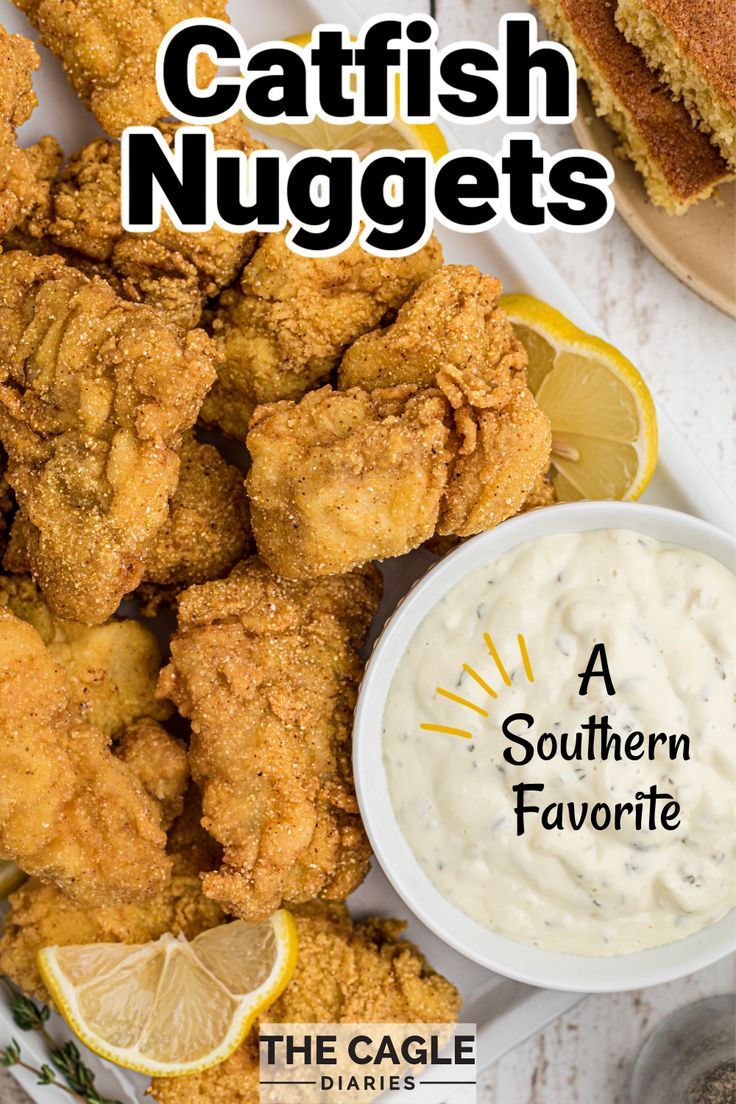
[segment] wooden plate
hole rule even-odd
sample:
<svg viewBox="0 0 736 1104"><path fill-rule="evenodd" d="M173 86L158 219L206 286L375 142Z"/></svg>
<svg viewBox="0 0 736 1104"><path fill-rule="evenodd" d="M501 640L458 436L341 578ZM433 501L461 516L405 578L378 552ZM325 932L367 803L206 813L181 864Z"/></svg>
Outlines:
<svg viewBox="0 0 736 1104"><path fill-rule="evenodd" d="M572 126L580 145L598 152L610 160L615 170L614 192L616 208L634 233L673 274L702 297L730 315L736 318L736 181L721 186L713 198L696 204L681 216L673 216L654 206L648 198L641 178L630 161L623 159L614 152L619 140L602 118L596 115L586 86L581 83L578 90L578 114Z"/></svg>

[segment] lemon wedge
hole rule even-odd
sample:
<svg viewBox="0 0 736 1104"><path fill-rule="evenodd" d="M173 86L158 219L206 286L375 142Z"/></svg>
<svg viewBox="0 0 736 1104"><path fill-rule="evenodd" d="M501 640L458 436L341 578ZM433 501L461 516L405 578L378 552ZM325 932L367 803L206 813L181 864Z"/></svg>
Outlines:
<svg viewBox="0 0 736 1104"><path fill-rule="evenodd" d="M243 1041L257 1016L278 997L292 977L297 955L296 928L291 914L282 909L264 923L249 924L239 920L208 930L191 941L165 933L158 941L137 945L110 943L44 948L38 955L39 970L56 1006L77 1036L95 1053L119 1065L151 1076L170 1077L200 1072L226 1060Z"/></svg>
<svg viewBox="0 0 736 1104"><path fill-rule="evenodd" d="M437 160L448 152L448 146L440 129L434 124L407 124L398 117L398 87L397 83L397 117L390 122L379 124L351 123L341 124L332 123L316 118L311 123L297 124L256 124L263 132L291 141L302 148L327 150L342 149L354 150L362 157L380 149L413 150L426 150ZM306 46L311 40L311 33L291 37L285 40L300 47Z"/></svg>
<svg viewBox="0 0 736 1104"><path fill-rule="evenodd" d="M552 479L558 500L603 499L637 499L648 484L657 463L657 422L654 401L638 370L614 346L577 328L565 316L545 303L526 295L505 295L500 301L529 357L528 379L530 388L552 424Z"/></svg>
<svg viewBox="0 0 736 1104"><path fill-rule="evenodd" d="M27 877L13 862L12 861L0 861L0 901L4 900L20 886L23 882L27 880Z"/></svg>

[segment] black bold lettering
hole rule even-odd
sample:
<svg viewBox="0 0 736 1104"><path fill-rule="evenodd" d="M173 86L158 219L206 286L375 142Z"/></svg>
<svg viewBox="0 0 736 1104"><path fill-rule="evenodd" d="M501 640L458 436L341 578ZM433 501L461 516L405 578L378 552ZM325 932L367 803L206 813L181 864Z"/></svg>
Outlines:
<svg viewBox="0 0 736 1104"><path fill-rule="evenodd" d="M524 799L527 791L543 792L545 788L543 784L526 783L522 782L512 787L513 792L517 793L517 802L514 809L516 816L516 832L517 836L523 836L525 832L524 817L526 813L537 813L540 811L539 806L533 805L526 805Z"/></svg>
<svg viewBox="0 0 736 1104"><path fill-rule="evenodd" d="M496 210L488 200L499 198L498 177L492 165L481 157L469 155L450 155L439 167L435 181L435 203L440 215L455 226L468 228L485 226L495 218Z"/></svg>
<svg viewBox="0 0 736 1104"><path fill-rule="evenodd" d="M432 55L437 32L435 22L422 16L416 16L407 24L406 31L407 40L416 45L408 47L406 54L405 88L406 92L406 114L411 117L427 117L431 115L432 107L431 93L432 89Z"/></svg>
<svg viewBox="0 0 736 1104"><path fill-rule="evenodd" d="M592 677L604 678L606 692L610 697L616 694L609 667L604 643L597 643L592 650L584 671L577 674L581 681L579 696L587 696L589 683ZM600 660L600 669L596 670L596 664Z"/></svg>
<svg viewBox="0 0 736 1104"><path fill-rule="evenodd" d="M507 121L528 122L535 114L547 122L566 122L574 116L576 100L576 70L572 54L562 46L553 42L538 42L536 20L530 14L506 15L502 20L502 46L505 38L505 53L507 78L505 112ZM532 96L533 87L539 94Z"/></svg>
<svg viewBox="0 0 736 1104"><path fill-rule="evenodd" d="M295 120L308 117L306 65L301 51L284 47L255 48L252 52L247 67L249 78L245 93L245 100L249 114L256 118L274 119L282 115ZM250 77L250 73L264 75Z"/></svg>
<svg viewBox="0 0 736 1104"><path fill-rule="evenodd" d="M401 63L401 55L399 49L389 46L390 42L401 37L402 26L400 20L381 18L369 26L364 35L364 45L355 51L355 63L357 67L364 67L364 104L366 116L392 117L394 112L394 80L389 78Z"/></svg>
<svg viewBox="0 0 736 1104"><path fill-rule="evenodd" d="M194 75L194 67L190 64L192 57L208 46L220 65L240 65L242 60L239 40L227 23L207 23L189 24L175 31L164 48L159 67L159 74L166 106L179 117L186 120L209 121L230 116L238 102L241 87L237 78L214 77L207 90L199 90L189 82Z"/></svg>
<svg viewBox="0 0 736 1104"><path fill-rule="evenodd" d="M352 184L355 156L350 153L341 154L335 151L328 156L309 153L293 160L287 183L287 200L295 224L301 224L289 237L289 243L296 247L296 251L305 253L336 252L350 243L356 231L353 215Z"/></svg>
<svg viewBox="0 0 736 1104"><path fill-rule="evenodd" d="M535 178L544 172L544 159L535 152L535 141L531 138L511 138L508 142L508 154L501 159L501 169L508 177L508 193L510 214L519 225L527 227L543 226L546 215L545 208L535 203Z"/></svg>
<svg viewBox="0 0 736 1104"><path fill-rule="evenodd" d="M268 228L275 229L283 224L279 201L280 197L279 182L283 155L274 150L258 150L249 155L241 151L218 151L216 162L216 200L219 219L228 226L242 229L255 228L262 231Z"/></svg>
<svg viewBox="0 0 736 1104"><path fill-rule="evenodd" d="M446 52L440 61L440 77L444 84L455 91L438 93L438 101L446 116L463 120L491 117L498 103L498 91L495 82L482 74L499 71L497 60L488 49L479 45L454 48Z"/></svg>
<svg viewBox="0 0 736 1104"><path fill-rule="evenodd" d="M321 110L323 114L338 118L349 118L354 112L354 102L352 96L345 96L345 67L352 65L353 57L353 47L345 44L342 30L319 30L314 46L311 51L311 61L318 71L318 84Z"/></svg>
<svg viewBox="0 0 736 1104"><path fill-rule="evenodd" d="M503 735L510 741L524 749L523 758L515 759L511 748L504 749L503 758L510 764L516 766L523 766L530 762L534 755L534 749L533 744L511 730L511 724L517 721L522 721L528 731L534 723L534 717L527 713L514 713L505 718L502 724Z"/></svg>
<svg viewBox="0 0 736 1104"><path fill-rule="evenodd" d="M212 133L192 132L183 127L178 131L173 151L167 144L158 130L148 128L125 132L122 141L123 177L126 182L122 198L124 227L131 230L157 229L160 224L161 209L165 208L174 220L186 228L198 227L207 228L207 166L208 150L212 148Z"/></svg>
<svg viewBox="0 0 736 1104"><path fill-rule="evenodd" d="M366 245L375 250L396 253L406 253L420 247L426 239L430 223L426 199L427 177L427 159L423 154L389 155L383 154L365 164L361 185L361 203L368 223L372 225L364 240ZM390 187L392 191L390 199L386 192Z"/></svg>
<svg viewBox="0 0 736 1104"><path fill-rule="evenodd" d="M579 206L573 206L569 203L550 200L547 205L549 213L561 226L584 227L600 223L612 207L612 197L608 190L609 170L603 163L582 153L572 153L557 159L549 171L549 185L553 192Z"/></svg>

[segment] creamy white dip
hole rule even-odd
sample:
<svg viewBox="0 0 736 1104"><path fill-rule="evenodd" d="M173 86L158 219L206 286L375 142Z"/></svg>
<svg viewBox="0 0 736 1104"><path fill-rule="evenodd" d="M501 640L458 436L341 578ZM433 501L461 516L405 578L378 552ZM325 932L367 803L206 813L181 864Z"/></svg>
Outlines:
<svg viewBox="0 0 736 1104"><path fill-rule="evenodd" d="M701 553L619 529L545 537L527 542L464 578L431 610L414 635L393 677L383 718L383 751L391 798L399 824L420 865L444 897L481 924L514 939L543 948L592 955L628 953L678 940L720 919L734 903L734 817L736 770L736 719L733 700L736 670L736 579L723 565ZM571 829L567 802L579 817L582 805L630 803L654 786L680 803L679 827L667 831L660 822L665 799L656 801L657 827L649 827L649 804L645 808L641 830L624 810L620 830L592 828L589 815L578 832ZM586 736L580 758L565 759L560 752L561 733L575 734L590 716L605 717L623 740L640 730L629 747L643 758L589 759ZM541 807L563 802L564 827L543 828L539 814L523 814L524 834L519 836L514 784L543 783L545 791L527 793L524 802ZM517 761L525 752L502 733L504 719L517 712L534 716L534 727L513 724L535 748L527 765L511 765L503 756L507 748ZM603 642L616 694L608 695L603 678L593 677L583 698L580 677L597 642ZM537 740L545 731L557 737L558 753L546 761L537 755ZM646 758L650 733L689 738L655 744L653 759ZM439 687L487 711L487 717L438 693ZM506 684L483 635L489 634L512 685ZM430 723L470 733L469 738L419 727ZM517 636L524 635L533 682L528 679ZM493 699L474 675L498 694Z"/></svg>

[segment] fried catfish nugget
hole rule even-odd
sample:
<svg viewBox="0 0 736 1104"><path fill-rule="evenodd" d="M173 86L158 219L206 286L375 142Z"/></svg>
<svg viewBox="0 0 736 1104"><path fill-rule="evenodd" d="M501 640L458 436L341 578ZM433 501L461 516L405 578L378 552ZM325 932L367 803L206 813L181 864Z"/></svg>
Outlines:
<svg viewBox="0 0 736 1104"><path fill-rule="evenodd" d="M75 252L98 266L101 274L112 281L118 293L134 302L142 302L161 310L167 318L188 330L199 323L205 301L233 281L255 249L258 236L254 233L237 233L215 226L203 233L186 233L177 229L165 213L157 230L144 233L125 232L121 223L121 156L119 142L97 138L72 157L52 185L49 218L34 220L38 231L56 246ZM263 146L248 134L239 116L211 127L216 148L248 153ZM180 126L163 122L157 127L170 147Z"/></svg>
<svg viewBox="0 0 736 1104"><path fill-rule="evenodd" d="M191 434L186 437L180 452L181 467L178 487L170 505L169 517L146 554L144 584L147 594L151 587L179 589L225 576L235 564L251 551L252 537L249 506L241 472L223 459L213 446L200 443Z"/></svg>
<svg viewBox="0 0 736 1104"><path fill-rule="evenodd" d="M5 608L0 608L0 756L2 779L0 790L0 857L14 860L27 873L53 882L79 900L119 902L141 898L161 890L169 877L170 865L164 854L165 838L160 826L160 812L132 771L113 755L102 732L80 721L63 668L54 661L36 630Z"/></svg>
<svg viewBox="0 0 736 1104"><path fill-rule="evenodd" d="M458 443L441 509L437 532L440 536L447 535L466 537L492 528L506 519L519 513L540 477L549 467L551 447L551 429L549 420L537 405L530 391L525 386L513 392L508 402L501 408L468 413L463 420L457 419Z"/></svg>
<svg viewBox="0 0 736 1104"><path fill-rule="evenodd" d="M156 54L164 35L180 21L197 17L208 17L227 21L226 0L117 0L113 3L103 0L13 0L38 30L40 42L59 57L69 82L83 101L94 113L106 133L118 137L127 126L152 124L169 113L160 100L156 85ZM198 63L197 75L200 83L207 83L215 69L207 58Z"/></svg>
<svg viewBox="0 0 736 1104"><path fill-rule="evenodd" d="M253 417L247 443L253 462L247 478L254 533L259 552L277 574L294 579L339 574L371 560L401 555L430 538L435 531L448 475L450 431L449 404L437 389L418 392L411 384L369 393L359 389L336 393L329 386L309 394L299 403L285 402L259 407Z"/></svg>
<svg viewBox="0 0 736 1104"><path fill-rule="evenodd" d="M526 384L526 355L497 301L502 285L471 266L445 266L430 276L400 309L394 323L360 337L345 353L339 372L340 393L323 388L295 404L265 405L254 412L247 442L254 463L248 477L254 533L259 551L273 569L286 578L307 578L340 573L367 561L404 554L435 535L465 537L489 528L519 511L549 463L551 433L548 420L536 404Z"/></svg>
<svg viewBox="0 0 736 1104"><path fill-rule="evenodd" d="M204 893L236 915L251 921L266 918L284 902L302 902L318 895L342 900L360 883L368 870L370 851L360 820L352 778L350 736L353 710L361 668L357 653L364 641L380 595L379 574L372 568L335 579L297 585L277 579L257 558L240 563L227 579L191 588L179 598L179 628L171 643L171 663L161 674L160 689L192 723L190 762L193 777L203 791L204 826L225 848L221 868L203 874Z"/></svg>
<svg viewBox="0 0 736 1104"><path fill-rule="evenodd" d="M0 256L0 440L8 455L7 477L18 498L30 568L55 616L92 625L109 619L123 597L143 579L145 551L167 519L168 504L177 488L181 434L194 423L204 394L214 379L214 348L202 330L183 335L166 325L156 311L122 301L103 280L86 278L57 257L35 257L19 250Z"/></svg>
<svg viewBox="0 0 736 1104"><path fill-rule="evenodd" d="M461 1006L459 992L450 982L433 970L417 947L400 937L405 925L402 921L375 917L353 923L345 907L314 902L297 909L295 915L299 944L299 955L294 976L279 1000L268 1011L262 1022L275 1023L455 1023ZM199 1075L170 1079L154 1079L149 1090L157 1104L259 1104L258 1034L255 1028L241 1048L222 1064Z"/></svg>
<svg viewBox="0 0 736 1104"><path fill-rule="evenodd" d="M358 386L368 391L408 383L423 387L440 387L455 404L459 395L477 406L501 406L519 377L523 378L527 363L526 355L498 301L502 288L498 279L483 274L473 265L444 265L426 279L399 311L393 324L360 337L346 350L339 369L339 387L344 390Z"/></svg>
<svg viewBox="0 0 736 1104"><path fill-rule="evenodd" d="M37 954L44 946L67 946L102 942L143 943L157 939L166 932L192 939L202 932L223 922L225 918L217 905L202 895L199 870L217 858L217 847L198 824L202 809L192 787L187 795L185 809L169 831L167 850L172 863L172 877L167 886L148 899L121 904L102 901L90 907L81 905L57 887L32 878L10 897L10 910L4 918L3 933L0 939L0 972L6 975L24 992L45 1002L50 999L37 968Z"/></svg>
<svg viewBox="0 0 736 1104"><path fill-rule="evenodd" d="M4 234L18 224L35 200L35 178L24 151L16 146L16 129L30 117L38 102L32 86L32 74L39 66L40 60L33 43L19 35L12 35L0 24L0 233Z"/></svg>
<svg viewBox="0 0 736 1104"><path fill-rule="evenodd" d="M548 474L546 473L538 477L531 491L525 500L522 512L549 506L554 504L558 501L553 483Z"/></svg>
<svg viewBox="0 0 736 1104"><path fill-rule="evenodd" d="M172 711L169 703L156 699L155 690L162 659L159 645L153 633L137 620L112 620L102 625L87 626L54 617L33 580L25 576L0 576L0 604L34 627L54 660L64 668L68 679L70 697L86 722L96 727L108 738L117 740L130 725L144 718L167 720Z"/></svg>
<svg viewBox="0 0 736 1104"><path fill-rule="evenodd" d="M379 258L365 252L357 240L345 251L334 257L307 258L290 251L282 234L266 234L237 285L222 294L212 329L224 358L218 369L218 381L204 404L202 418L234 437L245 437L249 418L256 404L298 398L327 378L347 346L396 310L441 262L441 248L434 236L422 249L408 257Z"/></svg>
<svg viewBox="0 0 736 1104"><path fill-rule="evenodd" d="M4 451L0 445L0 558L4 555L11 523L11 517L14 504L14 498L10 486L5 477L7 459Z"/></svg>
<svg viewBox="0 0 736 1104"><path fill-rule="evenodd" d="M166 830L182 814L189 777L189 765L186 745L168 732L155 719L143 717L129 726L115 747L114 752L118 759L129 767L158 806L162 827Z"/></svg>
<svg viewBox="0 0 736 1104"><path fill-rule="evenodd" d="M22 150L16 144L16 129L29 119L38 102L32 87L32 73L39 67L40 59L32 42L19 35L12 35L0 24L0 238L17 227L32 210L44 202L48 194L49 177L58 165L61 151L55 140L49 137L44 138L37 146Z"/></svg>
<svg viewBox="0 0 736 1104"><path fill-rule="evenodd" d="M346 352L338 373L341 388L361 387L367 390L404 383L440 388L455 412L454 456L437 529L440 535L471 536L519 512L539 477L549 466L551 432L548 419L537 406L526 384L527 355L497 301L502 289L499 280L481 273L475 266L446 265L428 278L399 312L394 324L361 337Z"/></svg>

